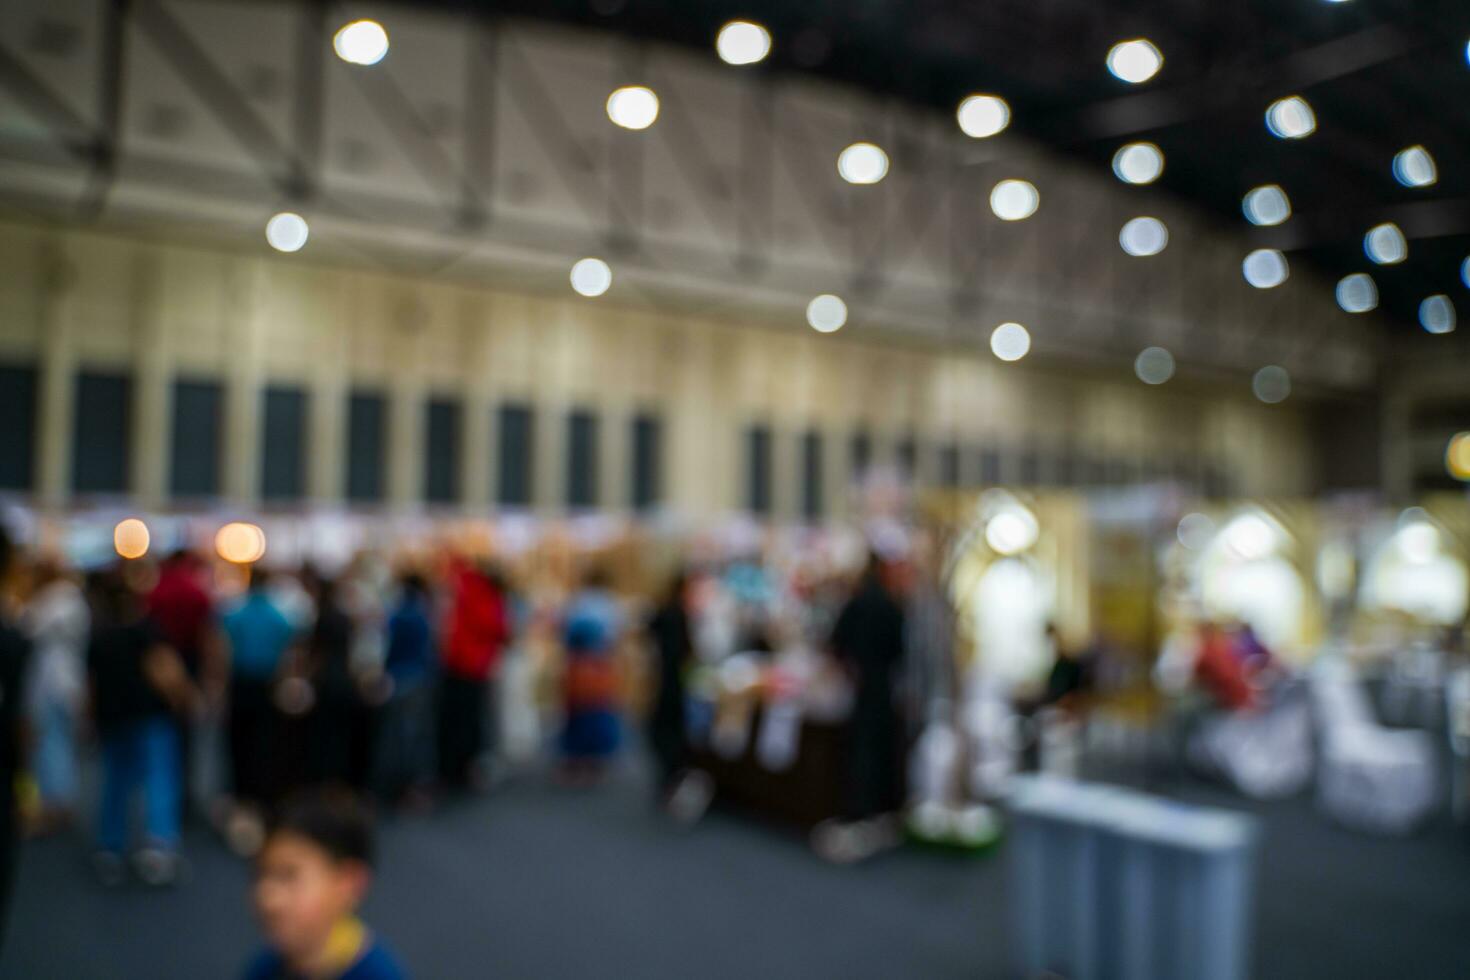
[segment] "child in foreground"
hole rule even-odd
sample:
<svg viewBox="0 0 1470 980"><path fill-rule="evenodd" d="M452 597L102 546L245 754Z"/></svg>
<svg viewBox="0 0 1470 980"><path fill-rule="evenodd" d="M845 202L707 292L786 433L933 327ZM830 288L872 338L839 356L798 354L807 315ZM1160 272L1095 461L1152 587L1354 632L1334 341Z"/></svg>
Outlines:
<svg viewBox="0 0 1470 980"><path fill-rule="evenodd" d="M253 900L268 946L255 958L243 976L249 980L403 980L405 975L392 954L372 934L355 913L367 892L371 881L372 836L368 817L354 798L346 794L317 793L287 802L270 828L258 858Z"/></svg>

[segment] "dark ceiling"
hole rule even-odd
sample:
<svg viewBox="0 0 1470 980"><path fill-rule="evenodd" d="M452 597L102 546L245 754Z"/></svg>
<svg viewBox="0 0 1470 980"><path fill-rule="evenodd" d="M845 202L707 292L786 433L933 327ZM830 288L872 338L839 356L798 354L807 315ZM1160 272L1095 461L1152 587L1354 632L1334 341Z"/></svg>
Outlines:
<svg viewBox="0 0 1470 980"><path fill-rule="evenodd" d="M570 22L710 50L719 25L737 16L764 22L774 37L774 53L760 70L811 72L949 111L970 91L995 92L1011 102L1014 129L1106 169L1119 145L1137 138L1156 142L1165 152L1168 165L1159 185L1245 227L1240 199L1253 185L1279 183L1290 195L1295 217L1276 229L1249 229L1253 238L1313 264L1334 281L1349 272L1370 271L1379 284L1382 310L1399 330L1417 330L1418 305L1425 296L1445 292L1469 315L1470 296L1459 274L1470 248L1470 0L822 0L436 0L441 6ZM1112 44L1139 35L1153 40L1166 55L1163 71L1148 83L1132 87L1110 76L1103 62ZM1278 141L1264 126L1264 112L1274 98L1302 94L1316 110L1318 131L1304 140ZM1373 267L1362 251L1362 236L1371 226L1395 220L1410 238L1409 260L1398 267ZM1439 165L1439 184L1415 191L1399 186L1390 169L1395 152L1416 144L1427 146Z"/></svg>

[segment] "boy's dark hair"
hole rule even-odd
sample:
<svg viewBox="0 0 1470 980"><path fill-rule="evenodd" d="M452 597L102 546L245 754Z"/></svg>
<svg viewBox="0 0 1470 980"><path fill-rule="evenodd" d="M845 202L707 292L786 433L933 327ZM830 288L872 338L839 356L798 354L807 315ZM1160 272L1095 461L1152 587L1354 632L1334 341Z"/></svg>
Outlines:
<svg viewBox="0 0 1470 980"><path fill-rule="evenodd" d="M320 847L335 861L355 861L372 865L374 854L372 824L366 809L354 794L343 789L321 789L301 792L290 797L278 808L268 828L268 839L284 834L300 837Z"/></svg>

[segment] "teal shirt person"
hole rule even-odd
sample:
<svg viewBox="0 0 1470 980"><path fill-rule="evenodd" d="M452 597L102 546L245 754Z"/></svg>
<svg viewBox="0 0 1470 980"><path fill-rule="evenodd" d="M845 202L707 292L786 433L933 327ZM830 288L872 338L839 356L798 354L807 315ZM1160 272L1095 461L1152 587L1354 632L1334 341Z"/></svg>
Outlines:
<svg viewBox="0 0 1470 980"><path fill-rule="evenodd" d="M274 676L287 649L294 638L295 630L286 616L263 590L252 589L242 604L224 616L223 627L230 643L232 672L238 677L264 680Z"/></svg>

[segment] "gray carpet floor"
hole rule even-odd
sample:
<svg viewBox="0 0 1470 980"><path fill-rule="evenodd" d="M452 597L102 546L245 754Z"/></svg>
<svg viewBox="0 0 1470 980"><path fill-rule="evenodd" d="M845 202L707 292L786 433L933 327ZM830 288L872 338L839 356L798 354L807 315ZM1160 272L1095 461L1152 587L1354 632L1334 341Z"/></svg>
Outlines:
<svg viewBox="0 0 1470 980"><path fill-rule="evenodd" d="M966 859L905 848L853 869L827 866L812 856L801 837L732 813L715 812L691 832L675 832L653 811L635 775L593 791L574 791L529 775L484 798L416 817L391 817L381 826L381 867L366 914L418 978L832 978L836 980L1006 977L1008 923L1003 855ZM1470 978L1470 834L1442 824L1406 841L1371 840L1326 825L1305 800L1250 807L1264 819L1253 975L1266 978ZM101 889L90 878L83 841L62 837L25 844L0 977L30 980L161 980L236 976L257 941L247 908L248 870L202 830L187 838L192 878L173 890ZM1240 807L1239 800L1207 787L1184 786L1175 796Z"/></svg>

